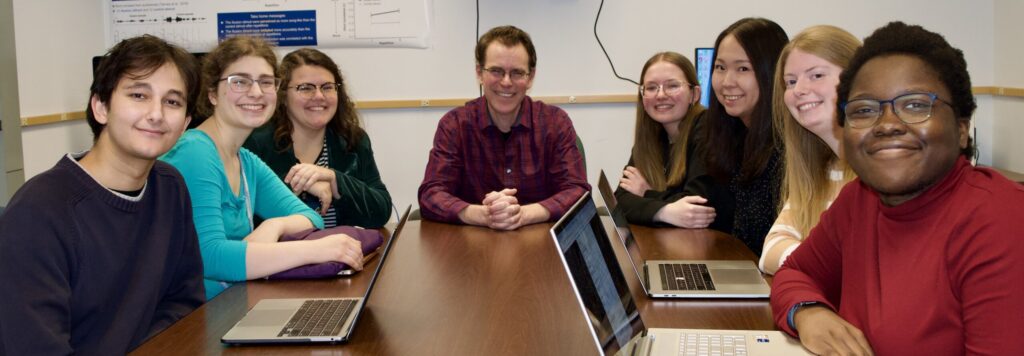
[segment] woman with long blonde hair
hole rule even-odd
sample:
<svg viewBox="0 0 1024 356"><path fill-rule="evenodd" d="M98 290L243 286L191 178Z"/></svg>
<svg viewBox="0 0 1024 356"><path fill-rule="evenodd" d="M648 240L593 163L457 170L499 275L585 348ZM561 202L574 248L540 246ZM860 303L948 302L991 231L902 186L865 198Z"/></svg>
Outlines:
<svg viewBox="0 0 1024 356"><path fill-rule="evenodd" d="M775 89L773 99L773 118L780 137L784 139L785 153L784 183L782 187L783 207L765 239L759 266L765 273L774 274L789 255L818 222L820 216L835 198L842 186L853 178L854 174L842 157L839 141L843 129L836 122L836 86L839 82L839 76L862 42L845 30L833 26L821 25L807 28L796 36L781 52L775 76Z"/></svg>
<svg viewBox="0 0 1024 356"><path fill-rule="evenodd" d="M635 224L655 224L660 223L689 228L703 228L708 226L715 217L713 208L701 205L707 200L697 195L683 196L672 193L685 183L688 162L692 155L690 136L692 129L705 111L699 100L701 95L694 66L690 60L677 52L661 52L652 56L645 64L641 72L641 83L637 98L635 136L630 161L624 171L615 195L628 221Z"/></svg>

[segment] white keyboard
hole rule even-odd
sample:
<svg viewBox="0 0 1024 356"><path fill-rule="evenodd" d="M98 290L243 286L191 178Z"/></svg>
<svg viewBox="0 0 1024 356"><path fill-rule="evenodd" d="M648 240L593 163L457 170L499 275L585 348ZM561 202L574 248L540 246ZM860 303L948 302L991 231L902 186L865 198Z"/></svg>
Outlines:
<svg viewBox="0 0 1024 356"><path fill-rule="evenodd" d="M747 347L744 335L732 335L689 333L683 333L680 338L680 342L679 355L684 356L747 356Z"/></svg>

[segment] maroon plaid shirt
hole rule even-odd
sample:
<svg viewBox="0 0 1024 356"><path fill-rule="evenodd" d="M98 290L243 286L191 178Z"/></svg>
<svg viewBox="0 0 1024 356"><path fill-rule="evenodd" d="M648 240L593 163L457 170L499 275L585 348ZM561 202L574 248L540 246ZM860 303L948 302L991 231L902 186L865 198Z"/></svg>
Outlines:
<svg viewBox="0 0 1024 356"><path fill-rule="evenodd" d="M503 139L502 134L489 117L485 98L480 97L448 112L439 122L423 181L418 192L421 213L424 218L451 223L461 223L457 214L471 204L480 204L487 193L508 188L516 188L519 205L538 203L548 210L552 221L560 218L583 193L590 190L585 173L583 159L576 145L576 135L567 113L561 109L526 97L521 106L517 123L512 126L508 140Z"/></svg>

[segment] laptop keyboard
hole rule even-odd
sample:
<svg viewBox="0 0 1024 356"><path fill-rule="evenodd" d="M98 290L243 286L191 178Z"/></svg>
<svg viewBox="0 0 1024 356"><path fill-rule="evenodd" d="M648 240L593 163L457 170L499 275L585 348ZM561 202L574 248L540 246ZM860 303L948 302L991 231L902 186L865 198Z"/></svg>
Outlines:
<svg viewBox="0 0 1024 356"><path fill-rule="evenodd" d="M679 355L692 356L701 356L705 355L716 356L744 356L748 354L744 336L739 335L699 334L697 333L685 333L680 336Z"/></svg>
<svg viewBox="0 0 1024 356"><path fill-rule="evenodd" d="M710 274L705 264L660 264L659 268L661 272L662 284L666 290L687 290L691 291L698 290L715 290Z"/></svg>
<svg viewBox="0 0 1024 356"><path fill-rule="evenodd" d="M329 336L338 335L341 329L358 300L354 299L343 299L341 300L307 300L293 316L279 334L278 337L321 336Z"/></svg>

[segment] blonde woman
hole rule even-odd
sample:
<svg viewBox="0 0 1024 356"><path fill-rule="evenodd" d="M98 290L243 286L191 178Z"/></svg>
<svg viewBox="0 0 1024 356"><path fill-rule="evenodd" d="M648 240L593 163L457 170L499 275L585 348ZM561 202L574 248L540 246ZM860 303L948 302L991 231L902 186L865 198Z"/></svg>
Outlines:
<svg viewBox="0 0 1024 356"><path fill-rule="evenodd" d="M702 117L705 108L699 104L700 89L692 62L677 52L662 52L654 55L645 64L641 73L641 84L638 95L634 145L629 163L625 169L615 194L628 221L635 224L651 225L660 223L689 228L705 228L716 218L714 208L702 205L708 200L696 194L685 196L672 192L681 189L685 181L688 163L692 155L690 136L695 123Z"/></svg>
<svg viewBox="0 0 1024 356"><path fill-rule="evenodd" d="M861 44L859 40L845 30L832 26L822 25L807 28L795 37L782 51L777 65L773 103L773 116L785 146L785 173L782 194L785 203L778 217L766 236L759 266L765 273L774 274L818 222L821 213L827 209L843 185L853 178L854 174L842 158L839 142L842 132L836 121L836 89L840 74Z"/></svg>

